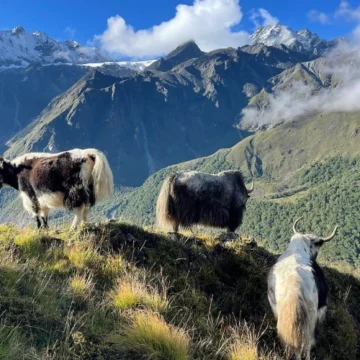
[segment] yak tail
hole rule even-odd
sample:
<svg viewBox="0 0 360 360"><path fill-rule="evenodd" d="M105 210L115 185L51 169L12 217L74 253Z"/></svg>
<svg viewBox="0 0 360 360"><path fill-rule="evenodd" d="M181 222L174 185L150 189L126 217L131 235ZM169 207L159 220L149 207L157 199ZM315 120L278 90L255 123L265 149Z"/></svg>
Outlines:
<svg viewBox="0 0 360 360"><path fill-rule="evenodd" d="M300 289L299 293L290 294L282 301L278 303L277 307L278 313L277 330L280 338L286 346L297 353L301 353L303 349L310 349L313 344L313 330L311 324L311 320L308 312L311 308L309 303L305 299Z"/></svg>
<svg viewBox="0 0 360 360"><path fill-rule="evenodd" d="M105 155L100 151L96 149L85 150L87 155L94 158L94 166L92 170L91 175L94 187L95 197L96 202L108 199L112 195L114 190L113 175L107 159Z"/></svg>
<svg viewBox="0 0 360 360"><path fill-rule="evenodd" d="M156 221L158 226L162 228L168 228L174 225L175 221L175 212L173 200L171 196L171 188L175 179L175 175L170 175L165 179L163 183L157 200L156 209Z"/></svg>

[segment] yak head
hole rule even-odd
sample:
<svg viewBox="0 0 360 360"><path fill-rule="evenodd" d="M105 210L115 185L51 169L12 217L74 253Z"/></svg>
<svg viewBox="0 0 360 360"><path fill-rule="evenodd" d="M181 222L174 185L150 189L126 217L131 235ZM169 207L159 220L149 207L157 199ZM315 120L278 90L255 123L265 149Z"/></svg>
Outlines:
<svg viewBox="0 0 360 360"><path fill-rule="evenodd" d="M297 231L296 226L301 217L294 222L293 227L294 234L291 240L291 244L296 245L299 249L300 252L305 252L310 255L312 259L316 260L320 248L324 243L333 239L339 226L335 226L334 230L329 236L325 237L320 237L316 235L312 234L303 234Z"/></svg>
<svg viewBox="0 0 360 360"><path fill-rule="evenodd" d="M222 173L232 177L233 180L235 176L235 181L239 187L241 192L246 198L246 201L249 197L250 199L250 195L254 190L254 182L253 180L250 188L246 188L244 178L242 174L239 170L227 170L229 171L225 171Z"/></svg>

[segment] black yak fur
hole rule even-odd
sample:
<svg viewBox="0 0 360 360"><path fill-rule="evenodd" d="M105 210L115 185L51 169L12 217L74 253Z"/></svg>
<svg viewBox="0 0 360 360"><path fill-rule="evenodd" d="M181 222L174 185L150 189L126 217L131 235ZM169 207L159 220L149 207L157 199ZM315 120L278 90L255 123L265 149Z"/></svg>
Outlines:
<svg viewBox="0 0 360 360"><path fill-rule="evenodd" d="M19 191L22 199L24 208L35 218L38 227L48 227L48 213L51 208L64 208L75 211L75 217L72 227L74 228L80 223L87 220L89 209L97 202L108 198L113 193L113 176L105 155L96 149L75 149L57 154L43 153L28 153L11 161L0 158L0 188L4 185L12 187Z"/></svg>
<svg viewBox="0 0 360 360"><path fill-rule="evenodd" d="M243 177L240 171L225 171L218 174L207 174L193 171L191 172L182 172L168 176L163 183L157 202L156 215L158 225L165 228L171 228L174 232L178 231L179 227L188 228L195 224L200 224L206 226L225 228L230 232L234 232L242 223L244 213L246 209L246 203L250 192L246 189Z"/></svg>

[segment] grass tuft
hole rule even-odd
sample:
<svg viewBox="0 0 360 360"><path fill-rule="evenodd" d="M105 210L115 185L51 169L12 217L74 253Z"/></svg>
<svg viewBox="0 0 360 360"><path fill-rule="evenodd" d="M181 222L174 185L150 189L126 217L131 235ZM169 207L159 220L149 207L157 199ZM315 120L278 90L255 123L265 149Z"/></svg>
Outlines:
<svg viewBox="0 0 360 360"><path fill-rule="evenodd" d="M89 268L95 267L101 262L102 258L98 253L96 249L92 247L85 243L76 243L71 247L66 250L66 254L70 262L77 268L81 270Z"/></svg>
<svg viewBox="0 0 360 360"><path fill-rule="evenodd" d="M168 306L168 302L166 298L166 293L160 294L156 289L152 288L148 285L145 285L138 276L128 276L128 278L120 278L115 287L109 294L115 307L121 310L131 309L138 306L142 306L160 312L164 312Z"/></svg>
<svg viewBox="0 0 360 360"><path fill-rule="evenodd" d="M34 257L38 257L42 255L42 248L41 241L43 237L38 231L32 231L26 230L28 231L23 231L19 233L15 236L14 241L15 245L18 246L22 254L27 256Z"/></svg>
<svg viewBox="0 0 360 360"><path fill-rule="evenodd" d="M182 330L169 325L158 315L154 313L139 312L135 314L129 327L123 330L123 334L117 337L117 342L123 350L127 350L140 356L142 356L146 359L167 360L184 360L188 359L190 341L188 335Z"/></svg>
<svg viewBox="0 0 360 360"><path fill-rule="evenodd" d="M259 359L257 346L255 343L249 342L241 338L238 338L231 346L229 351L228 354L228 360L257 360Z"/></svg>
<svg viewBox="0 0 360 360"><path fill-rule="evenodd" d="M82 274L84 275L76 274L70 279L70 285L69 283L71 293L76 297L80 298L84 298L88 297L91 293L94 287L94 284L92 280L92 276L90 275Z"/></svg>

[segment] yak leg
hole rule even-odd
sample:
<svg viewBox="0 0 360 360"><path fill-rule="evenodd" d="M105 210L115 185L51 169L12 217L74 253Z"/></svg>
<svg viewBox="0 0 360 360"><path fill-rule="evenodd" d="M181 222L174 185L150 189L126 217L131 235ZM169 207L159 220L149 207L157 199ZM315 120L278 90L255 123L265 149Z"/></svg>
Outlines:
<svg viewBox="0 0 360 360"><path fill-rule="evenodd" d="M90 210L90 206L85 206L84 212L83 215L83 221L86 222L87 222L88 218L88 215Z"/></svg>
<svg viewBox="0 0 360 360"><path fill-rule="evenodd" d="M179 229L179 223L177 222L176 221L173 225L173 231L174 233L178 233Z"/></svg>
<svg viewBox="0 0 360 360"><path fill-rule="evenodd" d="M295 356L296 360L301 360L302 358L302 350L298 350L295 352Z"/></svg>
<svg viewBox="0 0 360 360"><path fill-rule="evenodd" d="M42 226L39 216L36 215L35 218L37 226L37 229L40 229Z"/></svg>
<svg viewBox="0 0 360 360"><path fill-rule="evenodd" d="M177 236L178 234L179 228L179 224L177 223L173 223L172 225L172 229L173 231L168 232L169 235L173 235Z"/></svg>
<svg viewBox="0 0 360 360"><path fill-rule="evenodd" d="M47 229L49 228L48 221L48 217L46 216L42 216L41 219L43 224L43 228Z"/></svg>
<svg viewBox="0 0 360 360"><path fill-rule="evenodd" d="M84 216L85 206L83 205L74 209L75 211L75 216L73 222L71 226L71 230L75 230L79 224L83 221Z"/></svg>
<svg viewBox="0 0 360 360"><path fill-rule="evenodd" d="M39 210L39 204L35 194L32 189L27 189L27 191L21 191L20 195L22 199L24 209L29 213L32 215L36 222L37 228L39 229L41 228L41 224Z"/></svg>
<svg viewBox="0 0 360 360"><path fill-rule="evenodd" d="M46 229L50 228L49 227L48 224L48 220L49 208L42 208L41 211L42 214L41 219L43 223L43 227Z"/></svg>

